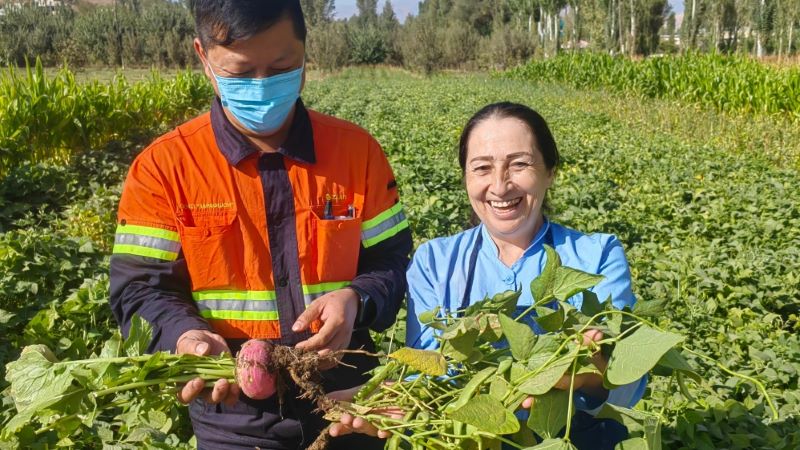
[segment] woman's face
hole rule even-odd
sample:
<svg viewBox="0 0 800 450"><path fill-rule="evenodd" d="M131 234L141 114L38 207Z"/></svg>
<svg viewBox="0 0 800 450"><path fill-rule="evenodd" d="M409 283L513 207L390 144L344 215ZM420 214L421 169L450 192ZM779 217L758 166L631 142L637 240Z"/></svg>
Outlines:
<svg viewBox="0 0 800 450"><path fill-rule="evenodd" d="M468 139L465 172L466 189L473 209L493 237L524 246L529 244L543 219L542 208L546 192L553 180L553 171L547 169L541 154L536 148L533 134L525 122L515 118L499 118L493 117L479 123L472 131Z"/></svg>

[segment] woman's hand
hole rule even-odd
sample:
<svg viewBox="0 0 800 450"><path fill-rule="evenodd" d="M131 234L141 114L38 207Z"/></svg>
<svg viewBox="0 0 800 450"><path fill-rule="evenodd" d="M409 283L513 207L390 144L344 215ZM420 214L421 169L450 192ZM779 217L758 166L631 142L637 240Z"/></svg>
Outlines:
<svg viewBox="0 0 800 450"><path fill-rule="evenodd" d="M592 397L604 400L608 397L608 390L603 387L603 378L602 374L592 373L576 374L574 378L574 382L571 381L572 377L570 373L563 375L554 386L555 389L568 390L572 384L574 390L580 390ZM583 336L583 346L589 346L602 340L604 336L602 332L598 330L592 329L585 332ZM592 362L601 373L605 372L608 364L608 360L600 351L596 351L591 358ZM521 408L530 409L534 402L534 397L528 397L522 403Z"/></svg>
<svg viewBox="0 0 800 450"><path fill-rule="evenodd" d="M355 433L365 434L383 439L390 437L391 433L387 431L380 430L364 418L358 417L346 413L341 416L339 423L333 423L329 430L330 435L334 437ZM350 402L363 385L349 389L328 393L328 397L340 401L345 401ZM371 413L397 419L403 418L404 414L402 409L398 407L385 407L387 408L374 409Z"/></svg>

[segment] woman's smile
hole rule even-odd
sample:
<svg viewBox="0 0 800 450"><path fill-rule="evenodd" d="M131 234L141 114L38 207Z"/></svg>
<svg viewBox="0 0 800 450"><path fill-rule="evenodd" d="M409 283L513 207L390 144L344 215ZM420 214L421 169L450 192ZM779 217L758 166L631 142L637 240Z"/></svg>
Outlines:
<svg viewBox="0 0 800 450"><path fill-rule="evenodd" d="M522 200L522 196L508 200L488 201L490 208L497 216L502 217L512 216L517 211L520 204Z"/></svg>

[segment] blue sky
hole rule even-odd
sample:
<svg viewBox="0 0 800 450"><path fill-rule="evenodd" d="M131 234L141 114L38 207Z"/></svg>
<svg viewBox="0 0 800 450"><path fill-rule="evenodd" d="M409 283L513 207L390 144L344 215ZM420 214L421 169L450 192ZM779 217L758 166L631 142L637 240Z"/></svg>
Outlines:
<svg viewBox="0 0 800 450"><path fill-rule="evenodd" d="M401 21L409 14L417 14L419 0L391 0L396 14ZM335 0L336 17L341 18L349 17L355 14L357 10L356 6L356 0ZM669 0L674 12L679 13L683 11L683 0ZM383 6L384 0L379 0L378 7L379 13Z"/></svg>

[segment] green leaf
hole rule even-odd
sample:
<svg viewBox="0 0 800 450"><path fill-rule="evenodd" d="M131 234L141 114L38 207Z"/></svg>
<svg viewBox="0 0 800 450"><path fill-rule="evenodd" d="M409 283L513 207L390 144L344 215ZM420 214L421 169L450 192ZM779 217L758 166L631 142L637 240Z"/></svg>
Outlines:
<svg viewBox="0 0 800 450"><path fill-rule="evenodd" d="M128 337L125 341L124 346L127 356L137 356L145 354L152 338L152 326L143 319L137 315L134 315L132 319Z"/></svg>
<svg viewBox="0 0 800 450"><path fill-rule="evenodd" d="M468 317L462 317L449 326L441 333L440 338L443 340L449 340L467 333L473 330L480 331L480 327L479 320L473 316Z"/></svg>
<svg viewBox="0 0 800 450"><path fill-rule="evenodd" d="M559 306L556 310L546 307L535 307L536 315L534 319L539 325L543 329L548 332L555 332L560 331L565 319L564 310Z"/></svg>
<svg viewBox="0 0 800 450"><path fill-rule="evenodd" d="M12 319L17 315L15 314L10 312L2 309L0 309L0 324L6 324Z"/></svg>
<svg viewBox="0 0 800 450"><path fill-rule="evenodd" d="M479 317L480 332L479 339L489 342L497 342L502 336L502 328L497 314L484 314Z"/></svg>
<svg viewBox="0 0 800 450"><path fill-rule="evenodd" d="M543 335L538 335L537 339L532 351L533 355L541 355L545 354L548 356L554 353L559 349L560 345L560 341L555 334L545 334Z"/></svg>
<svg viewBox="0 0 800 450"><path fill-rule="evenodd" d="M443 344L442 351L448 356L458 361L466 361L471 359L475 351L475 343L479 334L479 329L470 329L465 333L446 340L446 345Z"/></svg>
<svg viewBox="0 0 800 450"><path fill-rule="evenodd" d="M521 392L530 395L542 395L549 391L565 373L573 362L573 358L563 358L550 365L531 377L522 382L517 389Z"/></svg>
<svg viewBox="0 0 800 450"><path fill-rule="evenodd" d="M666 300L650 300L648 301L639 301L635 303L632 312L639 317L650 318L657 318L663 315L666 310Z"/></svg>
<svg viewBox="0 0 800 450"><path fill-rule="evenodd" d="M484 382L497 372L495 367L488 367L473 375L462 389L458 399L447 406L447 409L451 411L459 408L465 405L473 395L475 392L479 391ZM513 370L513 364L512 366L512 372Z"/></svg>
<svg viewBox="0 0 800 450"><path fill-rule="evenodd" d="M533 446L537 444L537 440L532 430L526 426L521 426L519 431L513 434L510 438L513 442L523 446Z"/></svg>
<svg viewBox="0 0 800 450"><path fill-rule="evenodd" d="M649 450L649 448L646 440L640 437L636 437L619 442L615 447L615 450Z"/></svg>
<svg viewBox="0 0 800 450"><path fill-rule="evenodd" d="M612 419L622 424L628 429L629 433L635 433L644 432L646 423L653 420L658 421L658 416L643 411L626 408L607 403L604 403L601 409L595 417L598 419Z"/></svg>
<svg viewBox="0 0 800 450"><path fill-rule="evenodd" d="M546 439L537 445L532 447L528 447L522 450L578 450L571 443L560 438L552 438L550 439Z"/></svg>
<svg viewBox="0 0 800 450"><path fill-rule="evenodd" d="M650 371L668 350L683 341L683 337L674 333L658 331L644 324L628 336L617 342L613 350L605 375L605 379L610 386L620 386L634 382Z"/></svg>
<svg viewBox="0 0 800 450"><path fill-rule="evenodd" d="M489 389L489 394L494 398L502 401L504 399L510 388L509 384L504 378L500 377L493 377Z"/></svg>
<svg viewBox="0 0 800 450"><path fill-rule="evenodd" d="M579 293L594 286L606 277L600 275L592 274L568 267L560 266L556 272L555 279L553 285L553 295L557 300L565 301L574 295Z"/></svg>
<svg viewBox="0 0 800 450"><path fill-rule="evenodd" d="M610 337L615 337L620 334L621 334L622 326L623 319L622 314L611 314L606 322L610 332Z"/></svg>
<svg viewBox="0 0 800 450"><path fill-rule="evenodd" d="M683 372L698 383L702 383L702 378L694 369L683 356L677 348L671 348L661 357L656 366L662 366L670 370L675 370Z"/></svg>
<svg viewBox="0 0 800 450"><path fill-rule="evenodd" d="M11 384L10 393L18 410L21 411L30 405L43 399L60 395L69 387L72 379L68 374L64 375L62 367L55 363L56 359L51 350L43 345L34 345L24 347L19 358L6 366L6 379Z"/></svg>
<svg viewBox="0 0 800 450"><path fill-rule="evenodd" d="M450 418L473 426L482 431L497 434L509 434L517 432L520 426L516 417L512 412L507 410L500 401L486 394L479 394L471 399L464 405L450 413Z"/></svg>
<svg viewBox="0 0 800 450"><path fill-rule="evenodd" d="M525 361L531 356L533 348L537 340L537 336L527 324L514 321L513 319L503 314L499 314L499 320L504 336L508 342L512 354L517 361Z"/></svg>
<svg viewBox="0 0 800 450"><path fill-rule="evenodd" d="M568 420L569 404L569 391L553 389L544 394L534 397L534 402L531 408L527 424L536 434L545 438L554 438L566 425Z"/></svg>
<svg viewBox="0 0 800 450"><path fill-rule="evenodd" d="M591 317L603 311L604 309L597 296L594 292L588 290L583 292L583 297L581 307L581 312L585 315Z"/></svg>
<svg viewBox="0 0 800 450"><path fill-rule="evenodd" d="M493 313L502 313L508 315L512 314L516 308L517 302L521 294L521 291L510 290L494 295L494 296L475 303L466 308L464 312L464 316L471 316L481 311Z"/></svg>
<svg viewBox="0 0 800 450"><path fill-rule="evenodd" d="M546 256L546 261L545 266L541 274L532 281L530 286L533 298L536 305L541 305L546 303L553 297L553 288L555 281L557 269L561 266L561 262L557 252L553 248L548 245L544 245Z"/></svg>
<svg viewBox="0 0 800 450"><path fill-rule="evenodd" d="M425 374L433 376L441 376L446 373L447 365L444 356L439 352L403 347L393 352L387 356L403 363Z"/></svg>
<svg viewBox="0 0 800 450"><path fill-rule="evenodd" d="M438 306L432 310L426 311L419 314L418 318L421 324L427 325L434 329L443 330L445 329L445 325L442 321L437 320L439 316L439 312L441 308Z"/></svg>

